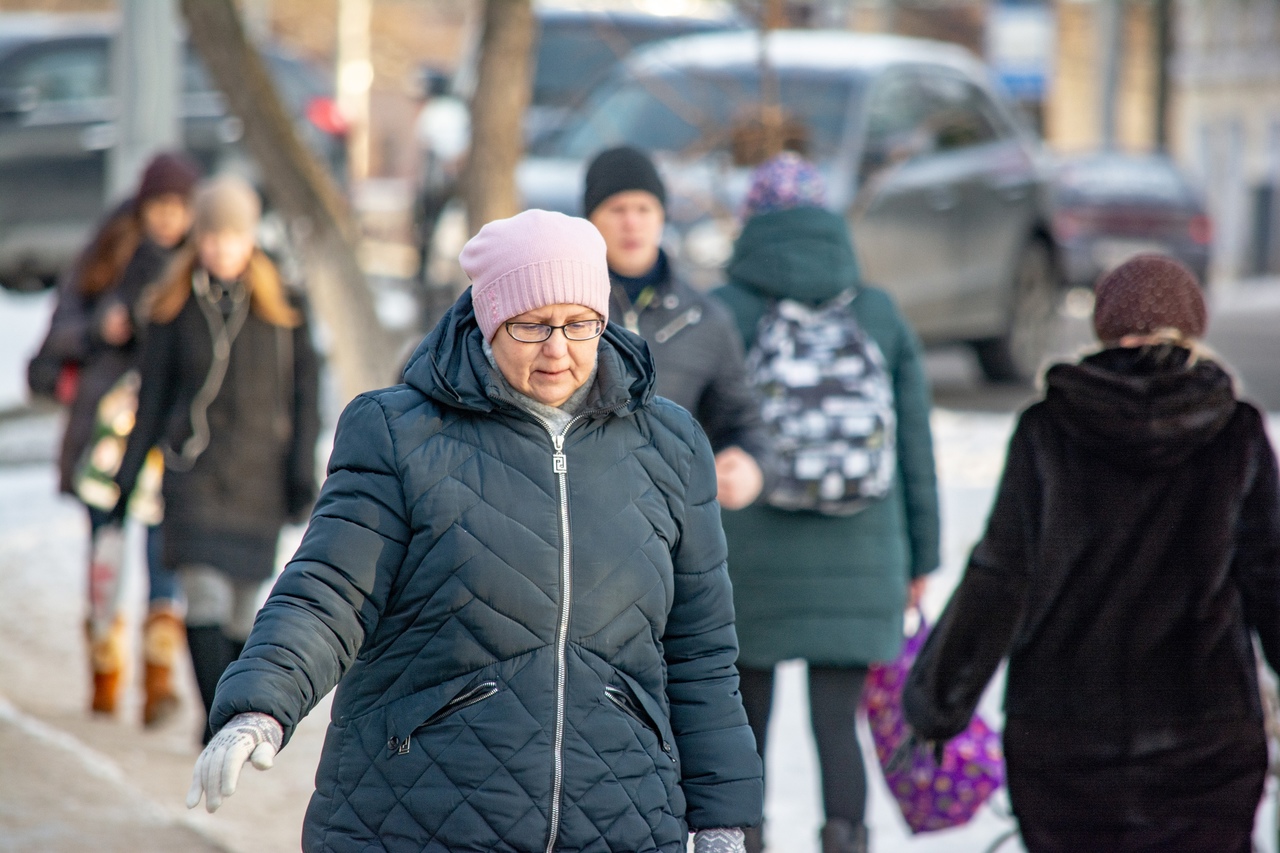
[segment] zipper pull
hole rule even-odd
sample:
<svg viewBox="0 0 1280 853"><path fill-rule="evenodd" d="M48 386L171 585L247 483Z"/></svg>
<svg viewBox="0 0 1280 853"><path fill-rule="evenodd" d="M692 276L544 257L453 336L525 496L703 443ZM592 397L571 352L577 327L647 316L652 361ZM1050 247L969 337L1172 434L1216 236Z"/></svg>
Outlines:
<svg viewBox="0 0 1280 853"><path fill-rule="evenodd" d="M555 451L553 457L553 471L558 474L567 473L567 458L563 452L564 434L553 436L553 440Z"/></svg>

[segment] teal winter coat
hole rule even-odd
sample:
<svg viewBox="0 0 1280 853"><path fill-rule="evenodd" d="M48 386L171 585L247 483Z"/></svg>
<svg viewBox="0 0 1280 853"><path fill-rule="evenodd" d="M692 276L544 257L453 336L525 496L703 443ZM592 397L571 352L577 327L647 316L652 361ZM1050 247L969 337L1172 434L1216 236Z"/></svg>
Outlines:
<svg viewBox="0 0 1280 853"><path fill-rule="evenodd" d="M919 340L887 292L863 284L844 221L836 214L811 207L763 214L748 221L736 243L727 271L728 284L715 291L733 311L749 351L761 317L775 299L788 298L816 306L851 288L857 292L852 304L859 322L880 347L893 380L897 418L897 480L886 498L846 518L780 510L759 504L739 511L723 511L736 609L741 665L760 668L794 657L829 666L858 666L895 657L902 641L902 620L909 581L934 570L939 564L940 521L929 415L931 404Z"/></svg>
<svg viewBox="0 0 1280 853"><path fill-rule="evenodd" d="M600 341L597 378L576 418L557 431L515 404L491 371L468 291L420 346L397 386L360 395L348 405L337 426L329 473L302 543L258 616L244 653L223 675L209 719L216 729L237 713L260 710L277 718L290 736L298 722L336 683L331 720L301 843L307 853L526 853L534 851L685 853L687 830L759 824L763 793L760 764L737 690L732 600L718 515L711 447L688 412L653 393L653 364L641 339L611 324Z"/></svg>

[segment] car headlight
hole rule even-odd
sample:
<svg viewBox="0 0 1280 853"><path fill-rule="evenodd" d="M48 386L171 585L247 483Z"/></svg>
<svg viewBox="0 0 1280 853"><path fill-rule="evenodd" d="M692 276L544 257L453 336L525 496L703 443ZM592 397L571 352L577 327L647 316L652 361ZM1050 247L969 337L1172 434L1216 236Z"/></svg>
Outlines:
<svg viewBox="0 0 1280 853"><path fill-rule="evenodd" d="M690 228L683 241L683 256L693 265L704 268L720 268L728 261L732 253L736 230L732 224L725 220L705 220Z"/></svg>

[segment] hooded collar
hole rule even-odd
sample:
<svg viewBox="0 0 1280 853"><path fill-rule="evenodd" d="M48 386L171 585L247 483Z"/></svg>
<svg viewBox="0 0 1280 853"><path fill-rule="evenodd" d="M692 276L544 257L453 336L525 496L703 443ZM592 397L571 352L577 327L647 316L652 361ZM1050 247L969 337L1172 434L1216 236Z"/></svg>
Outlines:
<svg viewBox="0 0 1280 853"><path fill-rule="evenodd" d="M499 408L519 408L484 353L484 340L475 317L470 288L467 289L418 346L404 369L403 381L442 405L470 412L487 413ZM607 411L630 413L648 403L654 395L655 372L647 345L637 336L610 322L602 336L598 351L595 383L580 409L583 414Z"/></svg>
<svg viewBox="0 0 1280 853"><path fill-rule="evenodd" d="M734 251L726 269L729 279L746 287L769 299L791 299L810 304L820 304L861 283L860 272L845 221L837 214L821 208L796 208L754 216L746 223L734 246Z"/></svg>
<svg viewBox="0 0 1280 853"><path fill-rule="evenodd" d="M1178 465L1215 438L1235 413L1236 403L1231 377L1216 363L1203 359L1191 363L1189 350L1171 345L1108 349L1084 359L1077 365L1054 365L1046 375L1046 405L1068 434L1087 449L1129 468L1154 469Z"/></svg>

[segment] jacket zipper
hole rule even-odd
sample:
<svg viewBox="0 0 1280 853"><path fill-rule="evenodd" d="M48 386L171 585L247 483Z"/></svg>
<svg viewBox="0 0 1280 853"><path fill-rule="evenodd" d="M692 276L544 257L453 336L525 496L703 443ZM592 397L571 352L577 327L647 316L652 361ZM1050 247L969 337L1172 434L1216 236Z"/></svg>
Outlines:
<svg viewBox="0 0 1280 853"><path fill-rule="evenodd" d="M496 694L499 689L496 681L487 681L479 684L452 699L433 714L416 728L415 732L434 724L458 711L487 699ZM409 753L411 742L411 735L407 735L402 740L392 737L388 743L388 748L400 756Z"/></svg>
<svg viewBox="0 0 1280 853"><path fill-rule="evenodd" d="M661 749L674 764L675 760L670 743L666 741L654 724L647 719L647 715L639 709L629 695L621 689L612 685L606 685L604 695L623 711L657 736Z"/></svg>
<svg viewBox="0 0 1280 853"><path fill-rule="evenodd" d="M567 637L571 610L572 560L567 479L567 458L564 452L564 441L569 430L581 419L611 411L619 411L623 406L616 410L604 409L575 415L556 433L549 422L531 412L526 413L543 426L551 438L553 446L552 462L558 485L560 522L562 539L561 581L562 595L556 642L556 715L553 751L553 770L548 839L544 853L554 853L561 815L561 802L563 787L563 753L567 676Z"/></svg>
<svg viewBox="0 0 1280 853"><path fill-rule="evenodd" d="M548 839L545 852L553 853L558 834L563 783L563 749L567 677L567 641L571 604L571 545L567 481L567 458L563 451L565 435L580 416L575 416L556 434L545 420L538 418L551 437L554 450L552 459L559 490L559 506L562 541L561 580L561 603L556 642L556 713L553 755L553 770Z"/></svg>

